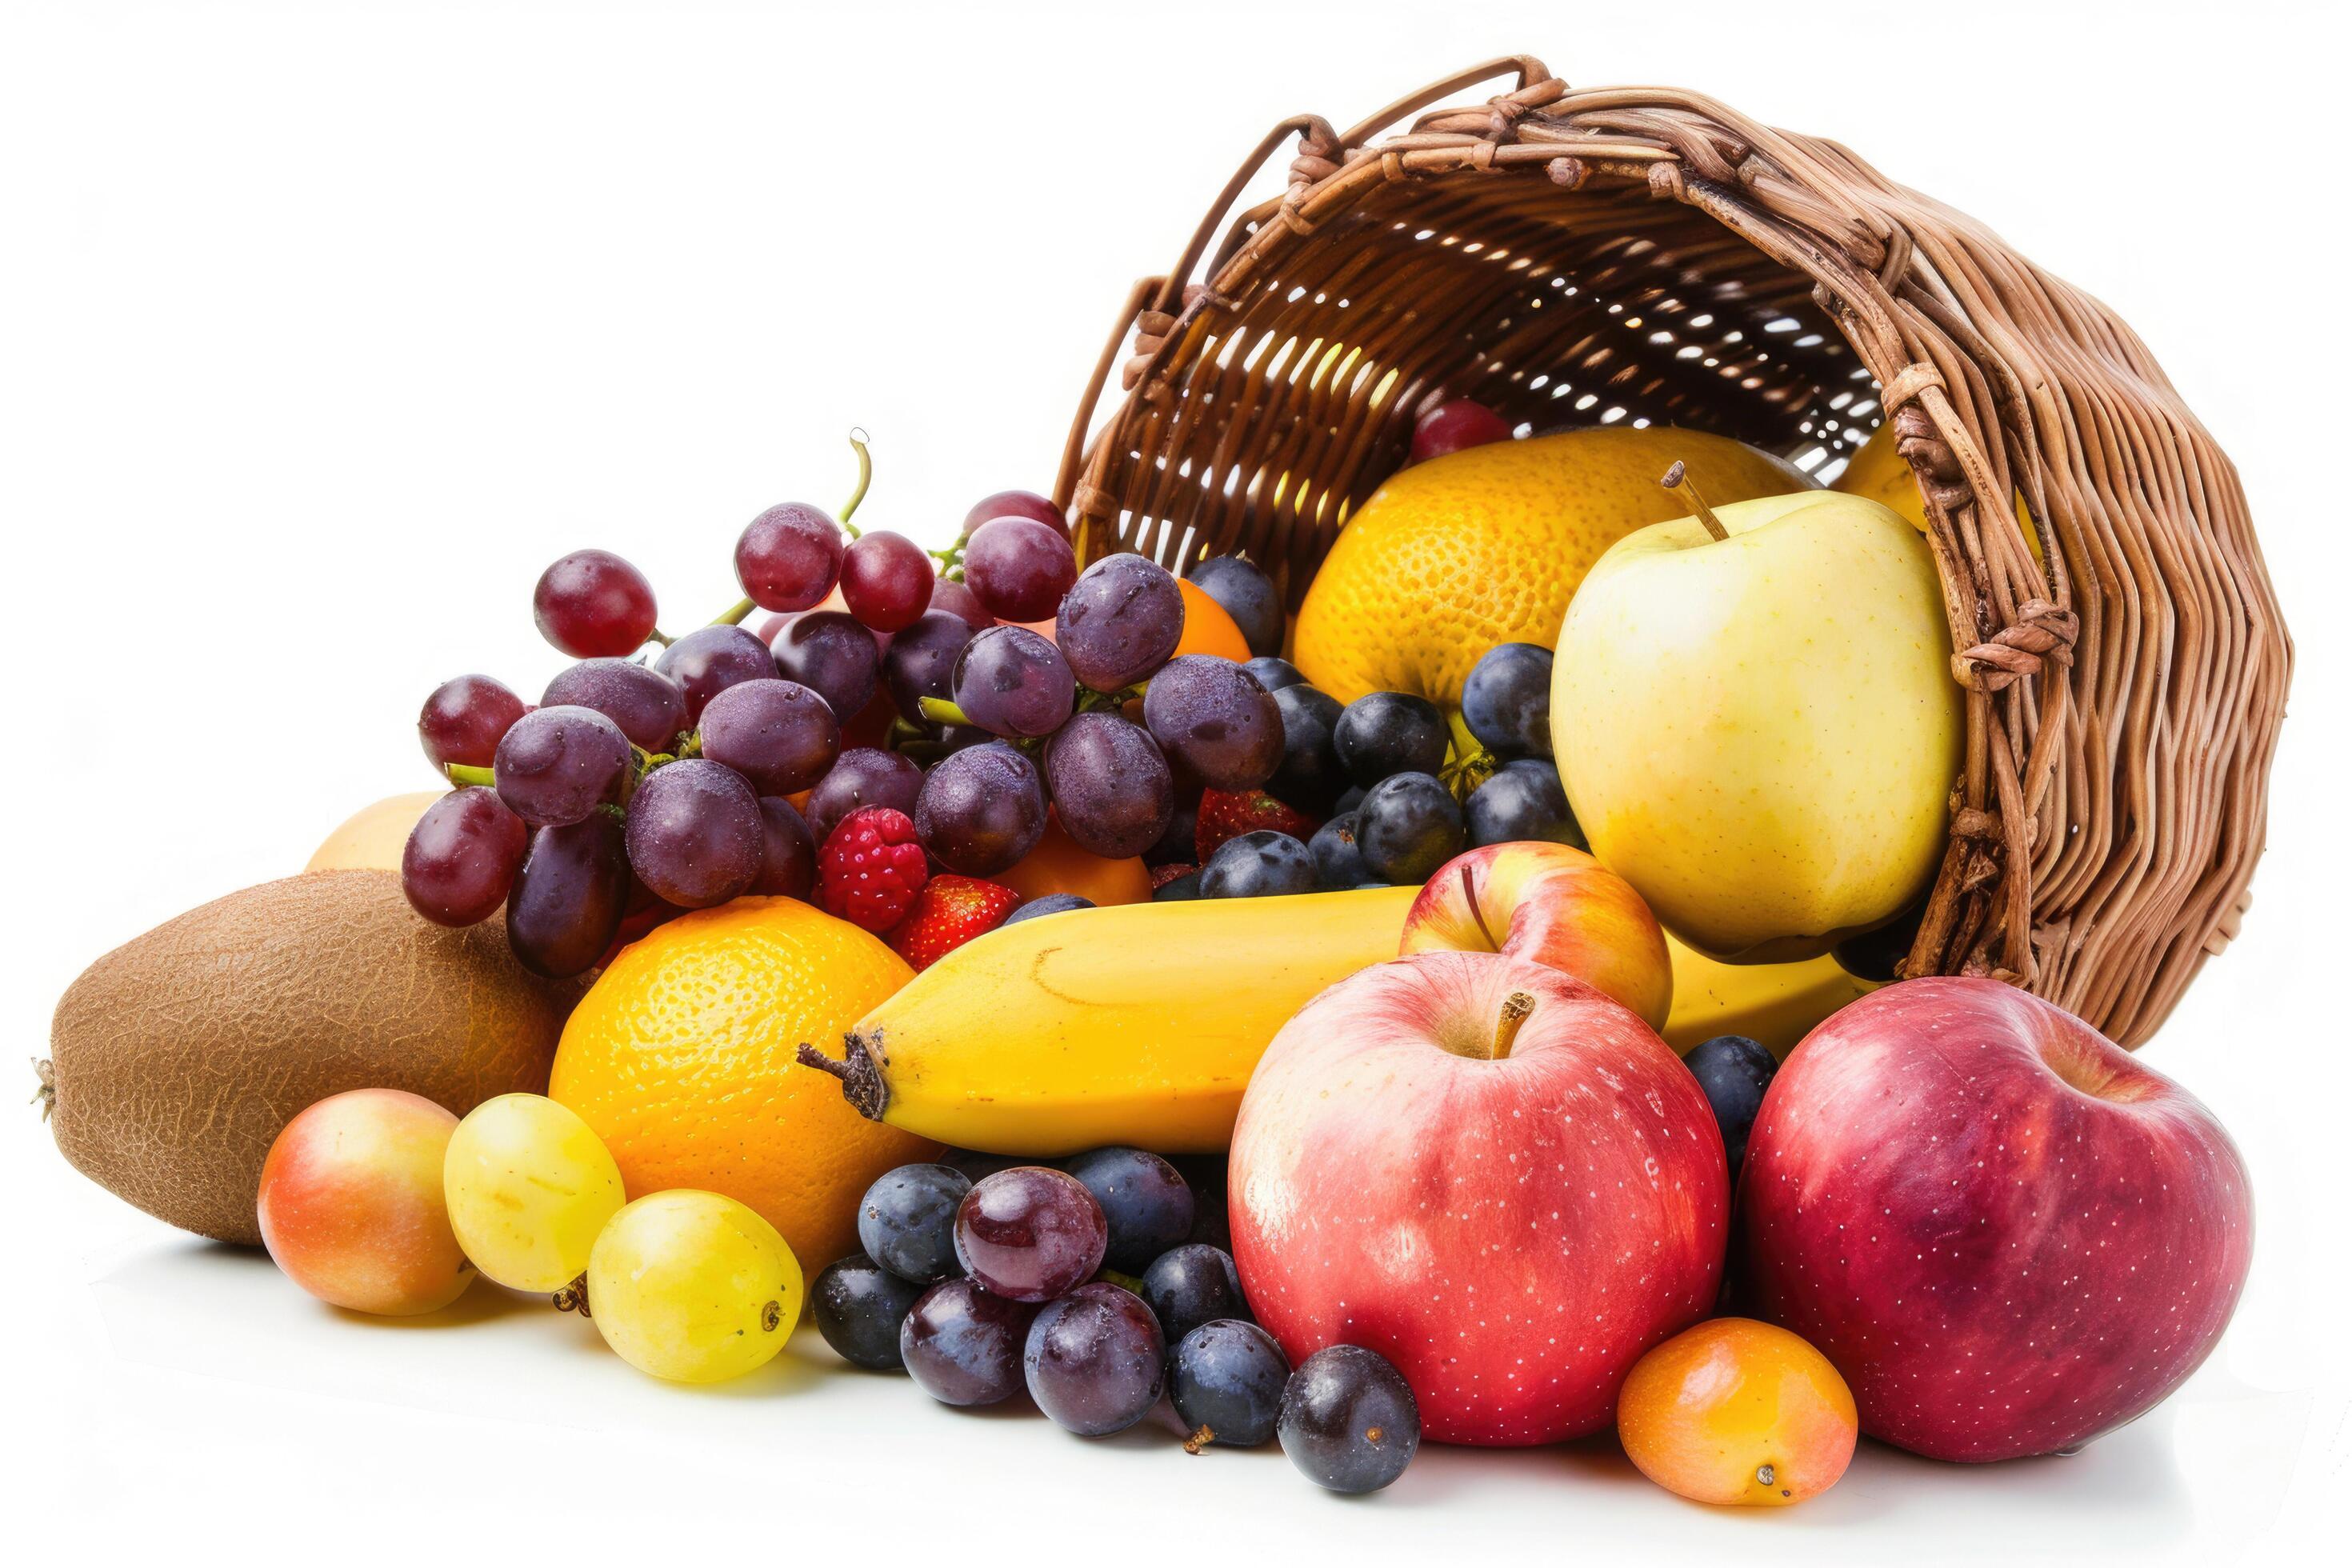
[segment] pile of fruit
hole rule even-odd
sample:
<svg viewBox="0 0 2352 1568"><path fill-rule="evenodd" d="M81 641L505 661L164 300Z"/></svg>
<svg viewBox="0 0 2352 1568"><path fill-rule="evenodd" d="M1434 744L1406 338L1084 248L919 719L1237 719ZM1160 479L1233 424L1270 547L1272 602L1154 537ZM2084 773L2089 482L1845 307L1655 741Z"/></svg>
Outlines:
<svg viewBox="0 0 2352 1568"><path fill-rule="evenodd" d="M1489 409L1457 401L1429 411L1406 467L1360 508L1302 595L1238 556L1202 557L1180 577L1133 552L1082 563L1059 509L1027 491L991 495L939 552L855 524L871 468L838 519L800 502L761 511L736 541L739 605L672 638L643 575L608 552L568 554L539 580L538 625L570 659L532 703L481 674L435 689L418 731L448 790L373 807L324 845L310 872L196 910L94 965L61 1004L42 1090L68 1157L133 1203L204 1235L261 1244L313 1296L362 1312L429 1314L481 1278L582 1313L632 1366L684 1383L744 1376L776 1356L806 1310L838 1357L962 1406L1020 1398L1086 1437L1158 1421L1185 1451L1276 1442L1318 1485L1353 1493L1397 1481L1421 1443L1545 1444L1612 1429L1641 1471L1687 1499L1776 1507L1831 1487L1864 1436L1968 1462L2070 1449L2147 1411L2195 1370L2224 1330L2251 1262L2251 1201L2237 1151L2195 1100L2060 1009L1990 977L1899 977L1940 858L1964 723L1916 495L1885 483L1893 448L1874 440L1832 490L1733 440L1635 426L1514 437Z"/></svg>

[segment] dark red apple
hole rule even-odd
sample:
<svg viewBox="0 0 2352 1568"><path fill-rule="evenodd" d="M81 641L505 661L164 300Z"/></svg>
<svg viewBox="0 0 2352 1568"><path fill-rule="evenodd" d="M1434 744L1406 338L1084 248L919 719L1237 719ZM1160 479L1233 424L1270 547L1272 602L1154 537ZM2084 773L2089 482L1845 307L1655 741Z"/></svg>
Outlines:
<svg viewBox="0 0 2352 1568"><path fill-rule="evenodd" d="M1427 952L1372 966L1331 987L1295 1016L1270 1045L1244 1095L1230 1157L1232 1249L1252 1309L1294 1363L1333 1343L1360 1344L1386 1355L1412 1386L1427 1436L1444 1442L1513 1446L1552 1442L1607 1426L1624 1375L1645 1350L1706 1315L1717 1297L1729 1215L1723 1142L1697 1083L1643 1019L1586 984L1542 965L1494 952Z"/></svg>
<svg viewBox="0 0 2352 1568"><path fill-rule="evenodd" d="M2218 1342L2236 1303L2251 1260L2252 1209L2245 1167L2226 1133L2201 1103L2059 1007L1991 979L1922 978L1884 988L1833 1015L1801 1043L1770 1085L1749 1138L1740 1190L1742 1260L1758 1310L1822 1349L1853 1387L1865 1433L1933 1458L1979 1462L2071 1449L2145 1413L2185 1380Z"/></svg>

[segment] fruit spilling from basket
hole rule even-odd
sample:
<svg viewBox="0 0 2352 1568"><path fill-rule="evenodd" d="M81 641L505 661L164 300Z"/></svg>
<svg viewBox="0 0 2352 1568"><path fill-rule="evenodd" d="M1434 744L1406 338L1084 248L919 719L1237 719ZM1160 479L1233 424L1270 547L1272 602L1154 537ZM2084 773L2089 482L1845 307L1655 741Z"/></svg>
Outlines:
<svg viewBox="0 0 2352 1568"><path fill-rule="evenodd" d="M1990 978L1895 980L1938 863L1963 723L1932 562L1911 521L1726 439L1641 426L1516 438L1489 410L1455 401L1428 413L1410 466L1364 504L1289 618L1283 584L1242 556L1207 555L1181 577L1134 552L1082 562L1058 507L1026 491L988 497L940 552L854 525L872 469L837 519L802 502L761 511L735 542L740 601L712 623L667 636L646 579L609 552L566 555L537 584L538 626L571 658L532 702L488 675L446 681L425 702L418 733L452 789L362 812L299 878L192 915L290 969L316 930L267 912L309 898L408 903L402 963L530 1046L493 1072L480 1046L423 1075L337 986L283 987L257 1003L289 1061L210 1058L169 1080L248 1107L242 1134L185 1127L140 1074L182 1045L188 945L170 930L97 965L63 1006L47 1094L76 1163L173 1223L265 1245L303 1289L360 1312L431 1313L482 1278L580 1312L631 1366L680 1383L746 1376L780 1353L806 1309L836 1354L962 1406L1020 1396L1085 1437L1159 1422L1184 1452L1276 1442L1319 1486L1356 1493L1395 1482L1421 1444L1539 1445L1613 1428L1640 1470L1686 1498L1776 1507L1832 1487L1865 1434L1935 1458L1973 1461L2071 1448L2141 1414L2186 1379L2221 1337L2251 1260L2243 1163L2209 1112L2075 1018ZM1872 610L1826 635L1822 609L1852 594ZM136 995L154 1022L120 1028L107 1008Z"/></svg>

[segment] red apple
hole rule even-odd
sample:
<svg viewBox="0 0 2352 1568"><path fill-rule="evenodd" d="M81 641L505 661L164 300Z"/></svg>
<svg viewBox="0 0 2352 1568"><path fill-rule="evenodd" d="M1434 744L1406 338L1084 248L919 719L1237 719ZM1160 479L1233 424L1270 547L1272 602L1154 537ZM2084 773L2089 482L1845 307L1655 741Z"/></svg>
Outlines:
<svg viewBox="0 0 2352 1568"><path fill-rule="evenodd" d="M1498 952L1547 965L1589 983L1640 1015L1655 1030L1665 1026L1673 994L1672 966L1663 930L1633 886L1580 849L1549 842L1513 842L1472 850L1445 864L1428 881L1406 916L1401 953L1433 951Z"/></svg>
<svg viewBox="0 0 2352 1568"><path fill-rule="evenodd" d="M1823 1351L1853 1387L1865 1433L1933 1458L1978 1462L2071 1449L2147 1412L2186 1379L2212 1349L2231 1315L2250 1263L2252 1216L2246 1169L2226 1133L2200 1102L2057 1006L1990 979L1921 978L1880 990L1833 1015L1799 1045L1769 1089L1747 1146L1739 1219L1746 1278L1760 1311Z"/></svg>
<svg viewBox="0 0 2352 1568"><path fill-rule="evenodd" d="M1591 986L1541 965L1500 954L1431 952L1376 964L1331 987L1297 1014L1271 1043L1244 1095L1230 1157L1232 1247L1248 1300L1295 1363L1333 1343L1360 1344L1386 1355L1412 1386L1428 1437L1491 1446L1543 1444L1606 1427L1626 1372L1646 1349L1706 1315L1717 1296L1729 1218L1723 1142L1698 1085L1647 1024Z"/></svg>

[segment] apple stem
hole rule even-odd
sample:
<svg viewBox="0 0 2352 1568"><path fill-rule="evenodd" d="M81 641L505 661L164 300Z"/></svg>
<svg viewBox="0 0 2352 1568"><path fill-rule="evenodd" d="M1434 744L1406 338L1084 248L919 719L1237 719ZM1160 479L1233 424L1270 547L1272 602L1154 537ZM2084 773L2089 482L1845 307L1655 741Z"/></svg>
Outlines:
<svg viewBox="0 0 2352 1568"><path fill-rule="evenodd" d="M1519 1027L1531 1014L1536 1005L1535 998L1526 992L1515 991L1507 995L1500 1010L1490 1059L1500 1060L1507 1058Z"/></svg>
<svg viewBox="0 0 2352 1568"><path fill-rule="evenodd" d="M1660 480L1663 487L1677 494L1694 507L1694 514L1716 542L1725 542L1729 534L1687 476L1685 463L1676 459Z"/></svg>

